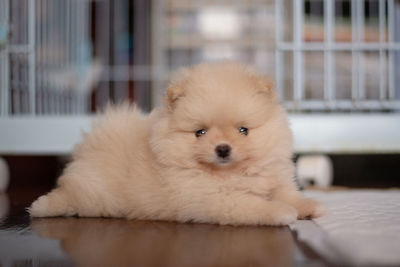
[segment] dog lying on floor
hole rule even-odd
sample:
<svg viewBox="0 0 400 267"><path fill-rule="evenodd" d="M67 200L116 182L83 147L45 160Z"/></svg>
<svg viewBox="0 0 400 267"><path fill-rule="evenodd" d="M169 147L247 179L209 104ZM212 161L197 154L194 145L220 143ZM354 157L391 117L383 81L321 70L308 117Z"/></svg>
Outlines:
<svg viewBox="0 0 400 267"><path fill-rule="evenodd" d="M272 82L248 67L232 62L206 63L179 71L168 86L165 104L146 115L134 106L124 105L109 107L103 116L75 149L72 161L66 168L54 190L36 200L29 209L31 217L65 216L100 217L120 217L132 219L160 220L238 225L287 225L298 219L318 217L322 212L322 206L314 200L303 197L298 191L294 182L294 165L292 161L292 139L285 110L280 104Z"/></svg>

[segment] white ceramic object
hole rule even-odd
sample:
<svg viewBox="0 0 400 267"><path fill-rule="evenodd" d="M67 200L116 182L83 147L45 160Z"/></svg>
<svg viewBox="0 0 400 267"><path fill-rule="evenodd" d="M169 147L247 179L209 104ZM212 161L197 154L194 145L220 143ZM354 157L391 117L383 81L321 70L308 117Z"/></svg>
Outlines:
<svg viewBox="0 0 400 267"><path fill-rule="evenodd" d="M6 191L8 187L9 183L10 176L9 171L8 165L6 161L2 158L0 156L0 193Z"/></svg>
<svg viewBox="0 0 400 267"><path fill-rule="evenodd" d="M297 162L297 178L300 186L305 187L312 185L320 187L328 187L332 184L333 176L333 168L331 159L327 156L323 155L303 155L305 156L300 156Z"/></svg>

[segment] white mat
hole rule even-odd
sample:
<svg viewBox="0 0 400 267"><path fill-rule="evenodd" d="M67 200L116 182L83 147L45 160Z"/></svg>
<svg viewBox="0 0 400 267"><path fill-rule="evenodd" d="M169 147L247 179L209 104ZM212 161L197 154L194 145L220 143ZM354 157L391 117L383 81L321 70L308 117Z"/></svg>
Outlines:
<svg viewBox="0 0 400 267"><path fill-rule="evenodd" d="M315 198L326 204L328 210L326 215L313 221L299 221L290 227L297 232L299 240L305 242L324 257L337 264L342 264L358 266L366 266L387 265L400 266L400 191L396 190L349 190L345 191L334 191L328 192L310 191L306 192L307 196Z"/></svg>

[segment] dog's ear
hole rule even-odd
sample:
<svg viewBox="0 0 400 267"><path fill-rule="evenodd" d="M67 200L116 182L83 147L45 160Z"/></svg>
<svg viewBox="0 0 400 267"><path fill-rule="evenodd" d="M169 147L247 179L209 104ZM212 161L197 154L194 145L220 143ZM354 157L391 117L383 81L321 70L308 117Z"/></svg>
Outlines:
<svg viewBox="0 0 400 267"><path fill-rule="evenodd" d="M249 75L255 80L256 84L258 84L257 91L258 89L258 93L265 95L274 100L275 100L277 96L275 88L275 83L268 77L264 75L260 75L255 68L251 66L247 66L246 70Z"/></svg>
<svg viewBox="0 0 400 267"><path fill-rule="evenodd" d="M166 101L167 107L172 110L177 100L184 95L185 87L186 84L190 73L190 69L188 68L181 68L173 74L168 87L166 91L167 99L166 97Z"/></svg>
<svg viewBox="0 0 400 267"><path fill-rule="evenodd" d="M275 85L275 84L269 77L265 76L260 76L262 77L259 77L261 85L261 91L268 94L269 96L274 97L276 96Z"/></svg>

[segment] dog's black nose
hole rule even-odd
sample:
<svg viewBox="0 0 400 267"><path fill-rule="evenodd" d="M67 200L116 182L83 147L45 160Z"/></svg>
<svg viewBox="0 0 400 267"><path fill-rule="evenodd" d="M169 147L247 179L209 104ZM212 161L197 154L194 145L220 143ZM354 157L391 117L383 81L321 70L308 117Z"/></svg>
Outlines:
<svg viewBox="0 0 400 267"><path fill-rule="evenodd" d="M216 146L215 151L218 156L218 157L222 158L226 158L230 156L231 148L229 145L225 144L221 144L221 145Z"/></svg>

